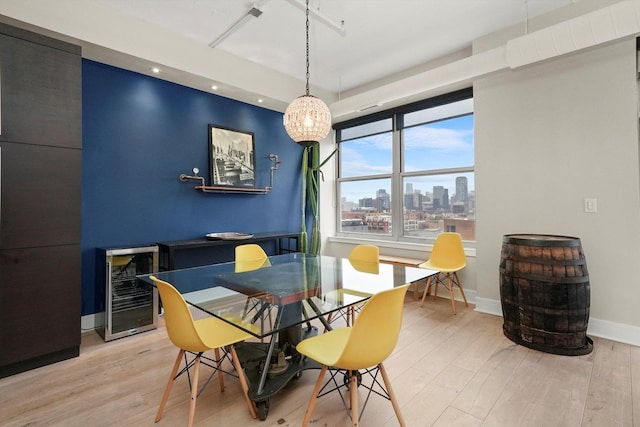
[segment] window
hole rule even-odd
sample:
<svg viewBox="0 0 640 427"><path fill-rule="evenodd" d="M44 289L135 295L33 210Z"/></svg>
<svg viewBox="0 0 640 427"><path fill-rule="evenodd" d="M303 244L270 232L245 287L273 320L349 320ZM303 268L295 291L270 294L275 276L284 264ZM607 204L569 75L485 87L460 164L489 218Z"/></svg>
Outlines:
<svg viewBox="0 0 640 427"><path fill-rule="evenodd" d="M394 240L433 240L441 231L454 231L460 233L464 240L475 240L474 124L472 90L461 91L336 125L339 148L338 196L340 209L338 227L338 234L366 234Z"/></svg>

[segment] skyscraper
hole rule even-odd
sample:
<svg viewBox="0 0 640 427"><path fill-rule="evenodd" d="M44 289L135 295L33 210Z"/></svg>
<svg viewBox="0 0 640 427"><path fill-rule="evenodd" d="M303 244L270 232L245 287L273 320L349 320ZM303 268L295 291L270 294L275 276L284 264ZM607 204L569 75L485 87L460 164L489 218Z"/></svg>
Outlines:
<svg viewBox="0 0 640 427"><path fill-rule="evenodd" d="M378 211L382 211L389 210L390 208L390 197L389 193L387 193L385 189L380 189L376 191L376 202Z"/></svg>
<svg viewBox="0 0 640 427"><path fill-rule="evenodd" d="M441 186L433 186L433 208L438 209L449 210L450 206L449 201L448 189Z"/></svg>
<svg viewBox="0 0 640 427"><path fill-rule="evenodd" d="M469 203L468 184L467 177L461 176L456 177L456 202L459 203L462 208L456 210L456 213L463 213L469 211Z"/></svg>
<svg viewBox="0 0 640 427"><path fill-rule="evenodd" d="M456 199L457 201L466 203L468 200L468 188L467 177L461 176L456 178Z"/></svg>
<svg viewBox="0 0 640 427"><path fill-rule="evenodd" d="M411 183L406 183L405 190L405 194L413 194L413 184Z"/></svg>
<svg viewBox="0 0 640 427"><path fill-rule="evenodd" d="M359 199L359 207L362 208L373 207L373 198L361 198L363 199Z"/></svg>
<svg viewBox="0 0 640 427"><path fill-rule="evenodd" d="M414 195L409 193L405 193L404 198L404 208L408 210L412 210L415 209L414 199Z"/></svg>

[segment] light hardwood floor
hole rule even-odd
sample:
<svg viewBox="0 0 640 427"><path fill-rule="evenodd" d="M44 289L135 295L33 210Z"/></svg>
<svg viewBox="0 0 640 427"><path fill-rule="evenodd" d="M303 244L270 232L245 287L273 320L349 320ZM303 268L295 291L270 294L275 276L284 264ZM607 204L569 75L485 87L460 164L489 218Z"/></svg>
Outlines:
<svg viewBox="0 0 640 427"><path fill-rule="evenodd" d="M385 362L408 427L437 426L640 426L640 348L594 337L594 352L584 356L560 356L531 350L514 344L502 335L502 318L476 312L458 303L458 315L453 316L447 299L428 300L423 309L408 294L402 331L395 353ZM154 425L154 417L170 370L177 351L167 338L164 327L155 330L105 344L94 332L83 335L80 357L0 380L0 426L180 426L186 424L188 408L188 385L183 377L174 386L162 420ZM196 412L196 426L299 426L318 371L306 371L299 380L293 382L271 399L271 408L266 421L252 420L241 396L238 380L226 376L226 389L222 394L214 380L199 397ZM326 427L351 425L338 397L334 393L318 400L311 426ZM398 425L389 402L378 397L372 397L360 424L365 427L389 427Z"/></svg>

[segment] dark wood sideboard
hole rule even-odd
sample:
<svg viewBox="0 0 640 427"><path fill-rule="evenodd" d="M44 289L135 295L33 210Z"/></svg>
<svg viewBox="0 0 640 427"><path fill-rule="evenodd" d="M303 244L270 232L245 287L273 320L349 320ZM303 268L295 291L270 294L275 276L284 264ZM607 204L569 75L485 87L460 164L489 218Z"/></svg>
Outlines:
<svg viewBox="0 0 640 427"><path fill-rule="evenodd" d="M300 248L300 232L271 232L254 234L250 239L236 240L211 240L204 238L163 242L158 242L159 254L159 266L161 271L165 271L223 262L229 262L234 260L235 246L251 243L259 244L269 256L291 252L298 252Z"/></svg>

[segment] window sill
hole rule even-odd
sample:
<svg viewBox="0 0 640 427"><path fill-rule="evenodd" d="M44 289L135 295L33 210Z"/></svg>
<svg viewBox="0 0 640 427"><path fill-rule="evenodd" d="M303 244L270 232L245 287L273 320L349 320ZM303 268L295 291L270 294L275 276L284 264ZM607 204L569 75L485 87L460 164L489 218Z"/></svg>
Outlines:
<svg viewBox="0 0 640 427"><path fill-rule="evenodd" d="M326 239L330 242L350 244L370 244L378 246L383 253L388 252L384 250L389 248L389 252L395 250L399 250L416 252L416 258L424 257L424 252L431 252L433 244L429 243L418 243L402 241L393 241L381 239L375 239L357 236L330 236ZM465 255L468 257L475 257L476 253L475 242L465 242Z"/></svg>

